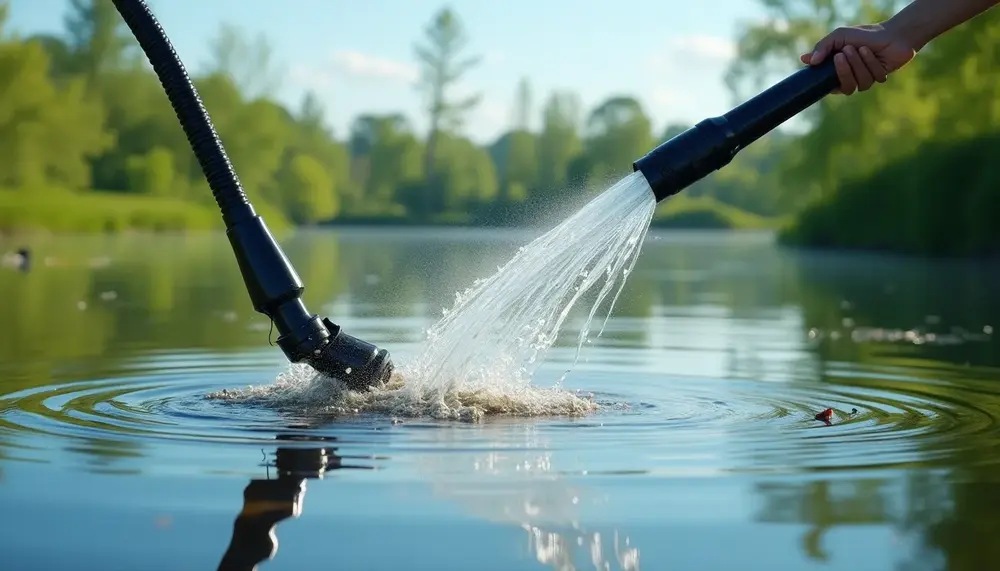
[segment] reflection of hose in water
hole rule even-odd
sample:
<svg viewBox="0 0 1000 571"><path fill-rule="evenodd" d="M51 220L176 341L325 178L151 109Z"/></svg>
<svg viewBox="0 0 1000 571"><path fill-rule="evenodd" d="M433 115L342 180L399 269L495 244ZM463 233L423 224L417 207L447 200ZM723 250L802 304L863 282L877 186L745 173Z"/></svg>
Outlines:
<svg viewBox="0 0 1000 571"><path fill-rule="evenodd" d="M370 469L370 466L349 466L343 463L344 457L336 455L336 448L321 447L299 448L280 447L276 450L274 463L265 465L276 468L275 478L270 478L270 468L266 479L252 479L244 489L242 509L234 521L231 539L217 569L221 571L255 571L260 563L274 558L279 544L274 530L278 524L287 519L301 516L307 479L322 479L327 471L348 468ZM332 441L336 439L320 437L301 437L282 435L277 439L289 441Z"/></svg>
<svg viewBox="0 0 1000 571"><path fill-rule="evenodd" d="M473 429L479 432L490 431L499 433L487 436L502 451L478 453L473 457L463 454L444 454L417 460L418 465L426 463L426 470L434 480L435 494L456 500L470 512L491 522L517 525L527 532L528 547L539 562L557 571L576 571L591 566L602 570L639 571L639 549L631 544L629 537L613 530L610 538L604 533L592 529L584 523L583 511L585 500L594 503L595 498L586 490L560 477L552 467L552 453L543 449L545 444L538 436L534 426L520 424L486 425ZM441 439L458 432L440 428L435 434ZM458 480L444 480L442 474L458 474ZM466 430L459 430L463 438L468 438ZM516 447L525 449L521 451L509 450Z"/></svg>
<svg viewBox="0 0 1000 571"><path fill-rule="evenodd" d="M614 529L610 535L590 529L583 522L581 511L590 494L555 474L552 468L551 456L530 425L511 424L506 426L486 425L475 430L501 431L490 438L496 447L503 447L505 451L479 453L472 457L452 453L417 457L418 466L425 465L432 478L435 492L440 496L457 500L472 513L490 522L516 525L526 531L530 551L537 561L556 571L575 571L589 567L583 560L599 570L639 571L639 552L627 536ZM217 571L255 571L258 565L275 557L278 545L275 529L280 522L301 516L307 479L322 479L328 471L349 468L373 469L363 465L349 465L350 458L336 454L336 448L318 445L307 448L280 447L276 450L274 463L268 463L268 477L251 480L244 490L243 505L234 522L231 539ZM335 438L281 435L278 439L289 441L335 441ZM442 429L433 433L437 439L456 433L452 430ZM458 481L444 481L443 474L459 474Z"/></svg>

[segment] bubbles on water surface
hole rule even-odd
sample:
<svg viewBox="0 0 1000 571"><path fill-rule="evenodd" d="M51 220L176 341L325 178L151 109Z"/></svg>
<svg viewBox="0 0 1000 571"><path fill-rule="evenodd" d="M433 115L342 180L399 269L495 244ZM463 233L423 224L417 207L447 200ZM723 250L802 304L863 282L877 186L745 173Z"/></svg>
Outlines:
<svg viewBox="0 0 1000 571"><path fill-rule="evenodd" d="M347 390L344 385L317 374L309 366L293 365L272 384L251 386L241 389L225 389L208 394L209 399L279 410L293 411L305 414L339 417L368 413L374 413L404 417L428 417L436 419L476 422L488 416L536 417L543 416L580 416L596 411L599 405L591 397L562 389L525 386L515 390L488 386L456 388L448 391L434 391L420 385L406 382L403 374L397 372L386 386L369 391L359 392Z"/></svg>

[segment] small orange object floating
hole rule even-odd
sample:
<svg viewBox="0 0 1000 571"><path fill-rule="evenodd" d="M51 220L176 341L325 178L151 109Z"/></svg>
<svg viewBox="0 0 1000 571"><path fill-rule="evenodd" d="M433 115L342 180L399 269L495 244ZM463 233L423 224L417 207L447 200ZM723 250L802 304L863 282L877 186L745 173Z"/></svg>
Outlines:
<svg viewBox="0 0 1000 571"><path fill-rule="evenodd" d="M827 408L821 412L816 414L814 418L819 421L827 422L828 423L831 421L833 414L832 408Z"/></svg>

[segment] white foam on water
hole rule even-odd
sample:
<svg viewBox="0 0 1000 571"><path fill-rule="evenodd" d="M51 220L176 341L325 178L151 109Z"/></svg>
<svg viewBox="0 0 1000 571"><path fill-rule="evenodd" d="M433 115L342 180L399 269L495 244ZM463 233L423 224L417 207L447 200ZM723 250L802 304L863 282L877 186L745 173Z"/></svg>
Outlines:
<svg viewBox="0 0 1000 571"><path fill-rule="evenodd" d="M532 377L559 334L570 311L583 296L600 285L585 323L578 333L576 359L588 339L593 321L603 308L605 323L636 261L657 203L644 177L637 171L619 181L556 227L520 249L514 257L489 278L478 280L467 290L457 294L455 303L427 332L426 339L413 359L399 364L392 381L384 388L362 393L353 392L303 366L293 366L270 385L213 393L210 398L283 408L334 413L379 412L402 416L423 416L474 421L493 414L524 416L581 415L598 409L592 399L561 388L561 381L549 389L532 385Z"/></svg>

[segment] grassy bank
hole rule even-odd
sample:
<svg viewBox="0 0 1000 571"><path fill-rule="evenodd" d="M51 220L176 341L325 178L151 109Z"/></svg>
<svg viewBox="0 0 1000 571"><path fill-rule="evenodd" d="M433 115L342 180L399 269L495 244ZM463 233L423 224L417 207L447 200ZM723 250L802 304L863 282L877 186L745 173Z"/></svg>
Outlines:
<svg viewBox="0 0 1000 571"><path fill-rule="evenodd" d="M1000 178L1000 170L996 166L996 157L1000 150L1000 133L953 142L933 142L876 172L872 177L848 181L825 199L810 206L779 236L780 244L817 249L863 250L933 257L970 257L1000 255L1000 193L995 189Z"/></svg>
<svg viewBox="0 0 1000 571"><path fill-rule="evenodd" d="M48 189L0 190L0 232L11 233L43 232L60 233L115 233L129 231L166 232L216 230L223 228L220 216L214 205L203 205L175 199L94 191L78 193ZM272 230L284 229L289 225L279 213L258 209L263 214Z"/></svg>
<svg viewBox="0 0 1000 571"><path fill-rule="evenodd" d="M781 220L762 217L708 197L691 197L682 192L666 200L658 209L651 227L660 228L738 230L761 229L771 229L780 226Z"/></svg>
<svg viewBox="0 0 1000 571"><path fill-rule="evenodd" d="M220 216L213 204L205 205L177 199L94 191L77 193L47 189L32 190L0 190L0 233L44 232L59 233L114 233L130 231L164 232L218 230L222 228ZM680 193L659 206L652 225L658 228L731 230L776 228L777 221L755 215L707 197L690 197ZM327 224L334 226L489 226L520 225L516 219L505 224L499 219L490 224L482 223L465 214L443 214L423 221L408 217L403 211L385 211L343 216ZM255 209L264 216L273 231L286 230L290 225L282 215L269 207L255 204Z"/></svg>
<svg viewBox="0 0 1000 571"><path fill-rule="evenodd" d="M651 226L657 228L723 230L777 229L784 220L762 217L707 197L691 197L681 193L659 205ZM359 214L348 214L327 223L333 226L453 226L476 227L530 226L539 224L539 212L526 205L520 212L506 216L488 216L483 218L490 222L478 221L470 214L459 213L443 214L427 220L420 220L406 216L405 212Z"/></svg>

